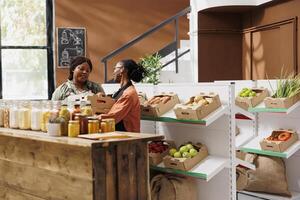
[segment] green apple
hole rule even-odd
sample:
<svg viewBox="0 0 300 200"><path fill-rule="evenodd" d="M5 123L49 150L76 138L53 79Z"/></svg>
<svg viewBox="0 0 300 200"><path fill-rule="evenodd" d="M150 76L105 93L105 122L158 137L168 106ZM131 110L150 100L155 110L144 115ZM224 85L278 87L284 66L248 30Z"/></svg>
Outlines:
<svg viewBox="0 0 300 200"><path fill-rule="evenodd" d="M178 151L174 148L171 148L169 151L169 155L171 156L175 156L173 155Z"/></svg>
<svg viewBox="0 0 300 200"><path fill-rule="evenodd" d="M174 158L181 158L181 153L179 152L175 152L174 154Z"/></svg>
<svg viewBox="0 0 300 200"><path fill-rule="evenodd" d="M190 149L189 152L191 156L192 157L196 156L198 152L196 149Z"/></svg>
<svg viewBox="0 0 300 200"><path fill-rule="evenodd" d="M188 149L189 150L194 148L192 144L189 144L185 145Z"/></svg>
<svg viewBox="0 0 300 200"><path fill-rule="evenodd" d="M249 95L249 97L255 97L256 96L256 92L252 91L251 91Z"/></svg>
<svg viewBox="0 0 300 200"><path fill-rule="evenodd" d="M184 146L180 147L179 151L181 152L179 153L187 152L189 150L187 146Z"/></svg>
<svg viewBox="0 0 300 200"><path fill-rule="evenodd" d="M183 158L191 158L191 154L188 152L183 152L182 155Z"/></svg>

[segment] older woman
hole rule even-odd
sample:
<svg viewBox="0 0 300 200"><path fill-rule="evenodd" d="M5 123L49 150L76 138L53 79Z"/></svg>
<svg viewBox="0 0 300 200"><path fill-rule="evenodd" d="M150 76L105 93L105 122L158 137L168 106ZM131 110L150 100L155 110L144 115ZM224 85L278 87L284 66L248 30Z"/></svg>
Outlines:
<svg viewBox="0 0 300 200"><path fill-rule="evenodd" d="M63 100L69 96L72 95L77 95L79 94L91 92L95 94L101 93L104 94L104 90L103 89L99 84L92 82L88 80L89 75L91 72L93 67L91 62L88 58L79 56L72 60L70 64L70 68L68 80L58 87L54 92L52 96L52 100Z"/></svg>

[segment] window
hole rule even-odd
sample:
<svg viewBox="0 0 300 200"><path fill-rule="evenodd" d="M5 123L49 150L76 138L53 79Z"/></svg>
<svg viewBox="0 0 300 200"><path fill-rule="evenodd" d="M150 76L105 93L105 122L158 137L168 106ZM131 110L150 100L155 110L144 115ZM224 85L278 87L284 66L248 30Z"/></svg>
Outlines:
<svg viewBox="0 0 300 200"><path fill-rule="evenodd" d="M0 57L0 98L7 99L49 99L54 89L53 51L53 26L53 4L52 0L1 0L0 3Z"/></svg>

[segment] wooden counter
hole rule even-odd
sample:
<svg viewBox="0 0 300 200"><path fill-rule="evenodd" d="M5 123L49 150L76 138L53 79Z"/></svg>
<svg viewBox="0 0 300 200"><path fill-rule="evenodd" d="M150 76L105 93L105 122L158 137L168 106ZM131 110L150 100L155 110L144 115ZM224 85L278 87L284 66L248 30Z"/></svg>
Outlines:
<svg viewBox="0 0 300 200"><path fill-rule="evenodd" d="M106 141L90 140L77 138L59 137L51 137L41 132L0 128L0 199L9 200L42 200L46 199L61 200L106 200L124 199L133 200L137 199L142 200L147 200L148 191L148 183L149 175L147 142L150 140L161 139L164 137L154 135L130 133L134 138Z"/></svg>

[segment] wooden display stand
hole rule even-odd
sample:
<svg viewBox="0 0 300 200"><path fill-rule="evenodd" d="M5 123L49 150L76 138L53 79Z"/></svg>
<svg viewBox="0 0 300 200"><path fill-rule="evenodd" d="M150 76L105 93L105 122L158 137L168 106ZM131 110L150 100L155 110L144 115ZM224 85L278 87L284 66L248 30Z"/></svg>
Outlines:
<svg viewBox="0 0 300 200"><path fill-rule="evenodd" d="M145 200L148 196L148 158L147 141L154 140L162 139L164 136L157 136L134 133L129 133L133 138L109 141L110 140L100 141L76 138L58 137L50 137L40 132L6 129L0 128L0 197L6 197L6 199L15 199L38 200L48 199L65 200L90 200L123 199L134 199Z"/></svg>

